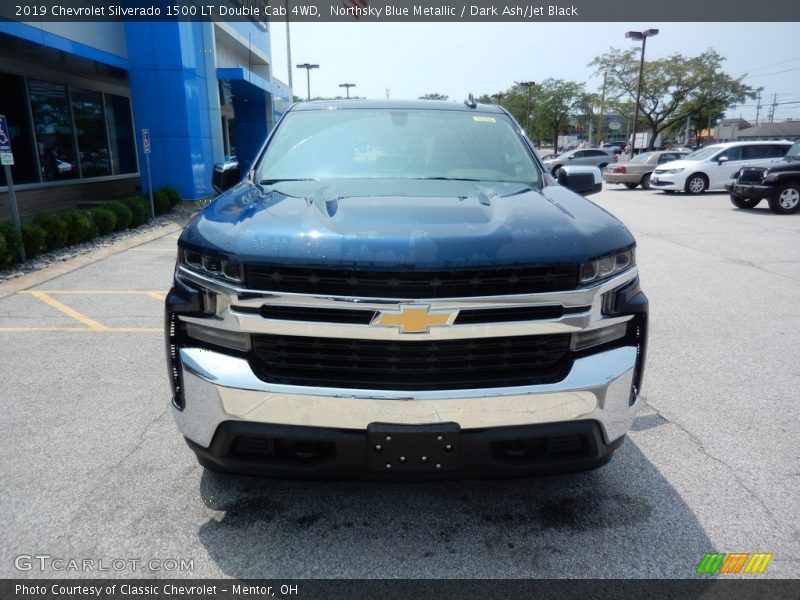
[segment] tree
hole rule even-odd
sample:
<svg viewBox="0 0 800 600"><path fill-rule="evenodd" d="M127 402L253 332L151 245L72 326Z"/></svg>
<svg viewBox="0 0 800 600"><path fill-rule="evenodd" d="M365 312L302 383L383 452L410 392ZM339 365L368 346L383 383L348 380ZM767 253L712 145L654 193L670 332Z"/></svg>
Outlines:
<svg viewBox="0 0 800 600"><path fill-rule="evenodd" d="M590 113L591 97L586 93L584 84L575 82L549 78L537 85L535 91L535 101L533 105L534 127L542 138L552 136L554 150L558 151L558 136L567 127L571 118Z"/></svg>
<svg viewBox="0 0 800 600"><path fill-rule="evenodd" d="M446 101L450 98L448 95L437 93L427 93L419 97L420 100L435 100Z"/></svg>
<svg viewBox="0 0 800 600"><path fill-rule="evenodd" d="M648 149L652 149L658 135L663 131L673 129L690 117L698 120L705 116L709 121L721 117L729 107L756 96L758 90L743 83L744 75L736 79L721 70L721 66L725 58L710 49L696 57L686 57L677 53L665 58L645 62L643 73L639 113L640 130L650 130ZM596 66L596 75L605 74L607 95L618 100L629 99L635 101L639 74L640 52L636 47L624 51L612 48L608 52L594 59L589 66Z"/></svg>

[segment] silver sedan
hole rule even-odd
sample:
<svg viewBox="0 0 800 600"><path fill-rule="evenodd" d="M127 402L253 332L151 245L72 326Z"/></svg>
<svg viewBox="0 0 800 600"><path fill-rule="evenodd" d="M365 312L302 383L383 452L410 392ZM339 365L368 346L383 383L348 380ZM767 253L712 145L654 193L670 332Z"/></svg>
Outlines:
<svg viewBox="0 0 800 600"><path fill-rule="evenodd" d="M646 152L635 156L629 161L606 166L602 174L604 182L609 183L623 184L630 189L635 189L639 184L644 189L651 189L649 181L655 166L683 158L688 154L685 152L668 150L670 151L660 151Z"/></svg>

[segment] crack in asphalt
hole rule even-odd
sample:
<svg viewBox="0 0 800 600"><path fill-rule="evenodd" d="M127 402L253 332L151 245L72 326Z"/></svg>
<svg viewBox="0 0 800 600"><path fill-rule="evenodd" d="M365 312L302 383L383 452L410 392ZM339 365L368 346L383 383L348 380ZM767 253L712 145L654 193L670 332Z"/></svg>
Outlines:
<svg viewBox="0 0 800 600"><path fill-rule="evenodd" d="M737 473L736 469L721 458L716 457L709 452L698 437L676 421L670 419L663 415L656 407L646 402L644 405L669 424L673 425L680 431L687 435L690 439L699 449L701 454L707 458L724 466L729 470L733 478L756 502L771 519L773 525L783 529L781 519L773 513L759 495L753 490L749 486ZM800 530L792 528L789 524L785 524L794 537L800 536Z"/></svg>

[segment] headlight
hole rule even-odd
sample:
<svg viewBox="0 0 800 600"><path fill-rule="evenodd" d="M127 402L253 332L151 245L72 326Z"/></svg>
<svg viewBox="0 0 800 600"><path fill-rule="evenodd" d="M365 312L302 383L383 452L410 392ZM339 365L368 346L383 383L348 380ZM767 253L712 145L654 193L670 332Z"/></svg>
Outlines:
<svg viewBox="0 0 800 600"><path fill-rule="evenodd" d="M216 278L239 283L243 282L243 270L241 265L237 262L232 260L219 258L194 251L182 248L179 252L179 263L183 266L189 269L205 275L209 275Z"/></svg>
<svg viewBox="0 0 800 600"><path fill-rule="evenodd" d="M676 169L671 169L665 170L665 173L670 174L677 174L685 170L684 168L674 168Z"/></svg>
<svg viewBox="0 0 800 600"><path fill-rule="evenodd" d="M635 251L632 247L632 249L618 254L605 257L581 265L580 272L580 283L583 284L607 278L625 270L635 265Z"/></svg>

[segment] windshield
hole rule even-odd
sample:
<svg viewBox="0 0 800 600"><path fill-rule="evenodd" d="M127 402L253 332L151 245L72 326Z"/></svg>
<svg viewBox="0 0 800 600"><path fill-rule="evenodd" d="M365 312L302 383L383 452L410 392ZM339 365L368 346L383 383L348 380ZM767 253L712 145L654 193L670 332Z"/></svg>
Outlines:
<svg viewBox="0 0 800 600"><path fill-rule="evenodd" d="M539 181L539 170L514 129L512 121L505 115L443 110L409 110L375 109L300 110L288 113L273 136L257 170L257 180L263 182L303 179L465 179L532 184Z"/></svg>
<svg viewBox="0 0 800 600"><path fill-rule="evenodd" d="M649 153L645 153L634 156L630 161L630 163L646 163L647 161L654 154L651 152Z"/></svg>
<svg viewBox="0 0 800 600"><path fill-rule="evenodd" d="M796 157L800 158L800 142L795 142L793 146L789 149L786 155L788 157Z"/></svg>
<svg viewBox="0 0 800 600"><path fill-rule="evenodd" d="M702 148L684 157L683 160L698 161L706 159L711 157L724 148L720 146L707 146L709 147Z"/></svg>

